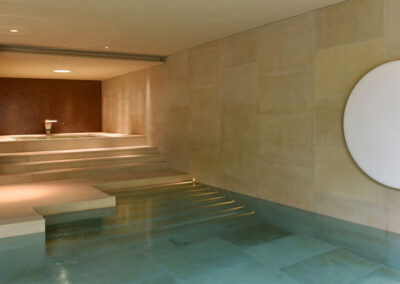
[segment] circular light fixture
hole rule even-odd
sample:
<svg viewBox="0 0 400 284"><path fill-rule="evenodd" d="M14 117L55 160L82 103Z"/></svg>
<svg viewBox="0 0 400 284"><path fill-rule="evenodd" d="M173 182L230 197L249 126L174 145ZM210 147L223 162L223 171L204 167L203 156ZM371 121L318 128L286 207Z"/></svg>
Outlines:
<svg viewBox="0 0 400 284"><path fill-rule="evenodd" d="M9 31L12 33L17 33L20 31L17 29L10 29Z"/></svg>
<svg viewBox="0 0 400 284"><path fill-rule="evenodd" d="M70 73L71 71L72 70L62 69L55 69L57 70L53 70L53 72L58 73Z"/></svg>
<svg viewBox="0 0 400 284"><path fill-rule="evenodd" d="M109 49L109 46L105 46L105 49Z"/></svg>

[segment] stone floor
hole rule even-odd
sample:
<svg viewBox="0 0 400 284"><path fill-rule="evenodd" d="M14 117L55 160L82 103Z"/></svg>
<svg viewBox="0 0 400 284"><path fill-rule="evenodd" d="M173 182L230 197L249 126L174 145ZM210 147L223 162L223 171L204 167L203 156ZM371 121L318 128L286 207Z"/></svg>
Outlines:
<svg viewBox="0 0 400 284"><path fill-rule="evenodd" d="M23 236L21 240L13 239L0 240L0 283L7 283L273 283L400 283L400 272L327 243L301 235L291 233L266 222L251 211L220 193L201 185L192 184L168 189L154 188L150 191L116 192L117 202L116 210L104 217L70 221L47 226L45 243L40 235Z"/></svg>

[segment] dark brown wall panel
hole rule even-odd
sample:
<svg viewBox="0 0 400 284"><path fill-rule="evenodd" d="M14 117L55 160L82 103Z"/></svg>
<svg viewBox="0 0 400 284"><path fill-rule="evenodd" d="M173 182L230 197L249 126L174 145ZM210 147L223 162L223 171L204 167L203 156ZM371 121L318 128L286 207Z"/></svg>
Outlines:
<svg viewBox="0 0 400 284"><path fill-rule="evenodd" d="M38 79L0 78L0 135L21 134L38 134L45 133L44 124L44 119L55 119L59 121L52 128L52 133L91 132L101 131L101 113L102 109L101 86L101 81L62 80Z"/></svg>

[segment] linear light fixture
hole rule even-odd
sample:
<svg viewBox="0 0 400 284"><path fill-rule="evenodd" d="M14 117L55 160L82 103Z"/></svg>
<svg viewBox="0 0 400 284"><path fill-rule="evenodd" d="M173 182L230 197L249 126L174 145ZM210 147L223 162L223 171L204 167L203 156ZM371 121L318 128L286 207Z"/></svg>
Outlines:
<svg viewBox="0 0 400 284"><path fill-rule="evenodd" d="M0 52L13 52L34 54L53 55L71 56L88 57L100 58L111 59L133 60L146 61L161 62L165 61L165 57L156 55L149 55L137 54L125 53L93 51L76 50L60 49L51 48L43 47L27 46L11 45L0 45Z"/></svg>

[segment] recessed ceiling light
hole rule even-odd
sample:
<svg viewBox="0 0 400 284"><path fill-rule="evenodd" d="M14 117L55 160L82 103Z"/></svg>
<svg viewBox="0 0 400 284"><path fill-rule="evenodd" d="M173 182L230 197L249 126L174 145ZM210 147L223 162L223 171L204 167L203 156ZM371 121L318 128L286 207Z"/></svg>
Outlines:
<svg viewBox="0 0 400 284"><path fill-rule="evenodd" d="M109 49L109 46L105 46L105 49Z"/></svg>
<svg viewBox="0 0 400 284"><path fill-rule="evenodd" d="M71 71L72 70L60 69L55 69L57 70L53 70L53 72L58 73L70 73Z"/></svg>
<svg viewBox="0 0 400 284"><path fill-rule="evenodd" d="M19 32L18 29L10 29L9 31L12 33L18 33Z"/></svg>

